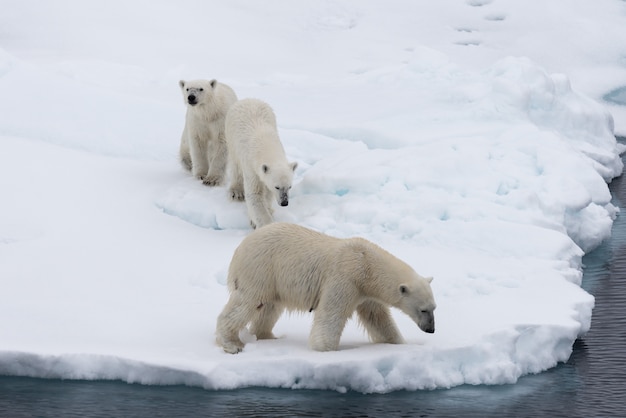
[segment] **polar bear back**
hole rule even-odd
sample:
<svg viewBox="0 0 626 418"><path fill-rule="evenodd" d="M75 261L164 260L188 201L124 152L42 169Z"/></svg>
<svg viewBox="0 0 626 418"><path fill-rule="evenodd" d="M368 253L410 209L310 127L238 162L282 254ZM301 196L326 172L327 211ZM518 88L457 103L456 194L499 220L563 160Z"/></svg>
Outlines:
<svg viewBox="0 0 626 418"><path fill-rule="evenodd" d="M245 293L253 300L265 303L279 301L286 308L292 310L308 311L316 307L326 278L332 273L334 262L343 240L325 235L309 229L286 223L273 223L257 230L247 237L235 251L230 266L228 276L228 287L231 292L238 291ZM307 259L307 264L301 261Z"/></svg>
<svg viewBox="0 0 626 418"><path fill-rule="evenodd" d="M229 149L240 161L257 162L261 164L271 164L276 160L282 165L286 164L286 155L277 131L275 114L269 105L259 99L248 98L237 101L230 109L226 119L226 135ZM252 166L258 166L253 162Z"/></svg>
<svg viewBox="0 0 626 418"><path fill-rule="evenodd" d="M424 287L429 289L419 289L427 301L433 297L426 280L417 275L410 266L378 246L362 238L336 238L292 223L274 223L261 228L249 235L235 251L229 270L228 283L230 292L238 291L246 295L246 299L266 303L278 303L290 310L310 311L316 308L323 291L334 291L351 294L350 303L357 304L372 298L385 303L396 306L400 297L399 289L401 285Z"/></svg>

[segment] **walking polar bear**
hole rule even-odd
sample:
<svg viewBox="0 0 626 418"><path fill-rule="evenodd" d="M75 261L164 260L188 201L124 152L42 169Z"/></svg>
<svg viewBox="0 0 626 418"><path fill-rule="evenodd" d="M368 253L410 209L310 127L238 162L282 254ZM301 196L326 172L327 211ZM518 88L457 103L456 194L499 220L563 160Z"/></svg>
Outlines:
<svg viewBox="0 0 626 418"><path fill-rule="evenodd" d="M179 84L187 107L185 124L180 143L180 158L184 167L191 171L194 176L209 186L217 186L222 183L225 175L227 160L227 148L224 129L226 115L230 107L237 99L236 95L230 87L215 80L196 80L188 81L180 80Z"/></svg>
<svg viewBox="0 0 626 418"><path fill-rule="evenodd" d="M281 206L287 206L289 202L289 191L292 186L293 174L297 166L296 162L288 162L277 131L275 115L270 106L259 99L243 99L234 104L227 114L225 128L229 157L229 170L231 181L229 192L233 200L246 201L250 221L253 228L259 228L273 221L272 201L274 200Z"/></svg>
<svg viewBox="0 0 626 418"><path fill-rule="evenodd" d="M406 314L425 332L433 333L435 329L434 312L436 306L430 284L432 278L421 277L408 265L383 249L362 238L339 239L294 224L284 223L273 223L255 231L245 238L236 250L230 264L227 281L230 298L217 320L216 341L228 354L241 352L245 344L239 339L239 331L251 323L250 332L260 339L275 338L271 330L285 309L292 311L314 311L314 320L309 339L310 348L319 351L337 350L345 324L355 311L373 343L405 343L390 313L389 306L396 307Z"/></svg>

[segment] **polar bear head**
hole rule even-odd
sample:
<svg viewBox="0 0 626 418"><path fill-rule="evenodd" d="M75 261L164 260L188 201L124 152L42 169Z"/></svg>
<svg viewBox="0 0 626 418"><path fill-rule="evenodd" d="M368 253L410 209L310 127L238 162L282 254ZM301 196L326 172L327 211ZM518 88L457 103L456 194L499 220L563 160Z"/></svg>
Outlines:
<svg viewBox="0 0 626 418"><path fill-rule="evenodd" d="M297 166L297 162L290 162L292 163L275 165L263 164L262 167L262 179L265 184L274 195L277 203L281 206L287 206L289 202L289 191L292 186L293 174Z"/></svg>
<svg viewBox="0 0 626 418"><path fill-rule="evenodd" d="M434 333L435 327L434 311L436 307L431 287L432 277L425 278L420 276L413 271L408 279L398 286L398 291L399 301L396 306L411 318L423 332Z"/></svg>
<svg viewBox="0 0 626 418"><path fill-rule="evenodd" d="M184 102L186 105L193 106L204 104L213 100L214 90L217 84L217 80L192 80L190 81L180 80L179 85L183 94Z"/></svg>

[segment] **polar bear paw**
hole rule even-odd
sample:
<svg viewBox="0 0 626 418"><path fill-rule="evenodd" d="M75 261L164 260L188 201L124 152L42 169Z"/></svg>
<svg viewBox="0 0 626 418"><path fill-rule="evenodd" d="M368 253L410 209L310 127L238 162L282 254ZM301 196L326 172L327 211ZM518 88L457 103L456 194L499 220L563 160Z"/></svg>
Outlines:
<svg viewBox="0 0 626 418"><path fill-rule="evenodd" d="M206 175L200 177L204 185L211 186L218 186L222 183L223 177L219 175Z"/></svg>
<svg viewBox="0 0 626 418"><path fill-rule="evenodd" d="M216 341L218 345L222 347L224 352L231 354L235 354L239 353L244 350L243 349L245 345L242 341L225 341L221 338L218 337Z"/></svg>
<svg viewBox="0 0 626 418"><path fill-rule="evenodd" d="M243 188L239 188L231 187L229 191L230 196L233 201L243 201L245 200L245 196Z"/></svg>
<svg viewBox="0 0 626 418"><path fill-rule="evenodd" d="M225 344L223 347L224 352L231 354L237 354L243 351L243 345L239 346L238 344Z"/></svg>

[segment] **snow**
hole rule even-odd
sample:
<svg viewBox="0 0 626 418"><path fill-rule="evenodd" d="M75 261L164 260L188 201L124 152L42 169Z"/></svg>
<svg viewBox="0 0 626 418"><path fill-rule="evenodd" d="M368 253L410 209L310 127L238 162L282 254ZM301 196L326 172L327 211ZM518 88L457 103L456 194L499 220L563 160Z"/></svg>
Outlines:
<svg viewBox="0 0 626 418"><path fill-rule="evenodd" d="M460 384L512 384L522 375L541 372L569 358L574 340L588 331L595 299L581 288L582 256L608 237L616 212L606 183L621 173L620 147L613 135L626 133L626 108L621 97L626 81L626 3L617 0L559 1L530 5L524 0L356 1L234 1L216 4L188 1L61 1L8 0L0 17L0 329L0 374L81 379L115 379L146 384L186 384L214 390L258 386L382 392L453 387ZM306 346L313 314L284 315L275 327L278 340L259 341L247 333L245 351L229 356L213 343L216 319L227 299L226 274L232 252L250 231L244 204L228 200L226 186L208 189L183 170L176 159L185 110L177 82L195 78L215 78L232 86L240 98L257 97L273 105L288 158L299 162L289 207L276 209L276 220L293 222L339 237L362 236L386 248L432 281L437 305L435 334L425 334L398 310L393 312L407 345L371 344L355 319L348 322L338 352L317 353Z"/></svg>

